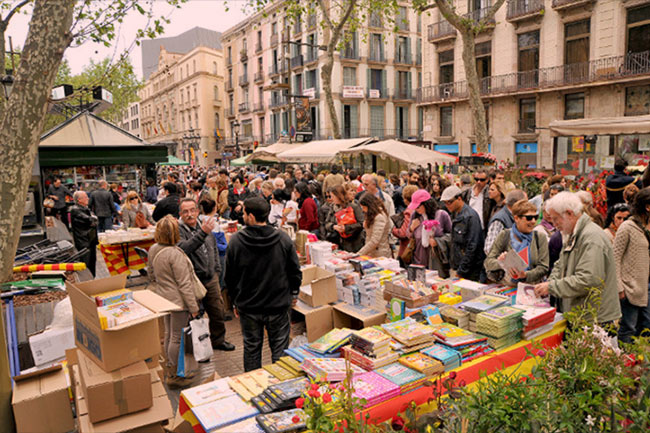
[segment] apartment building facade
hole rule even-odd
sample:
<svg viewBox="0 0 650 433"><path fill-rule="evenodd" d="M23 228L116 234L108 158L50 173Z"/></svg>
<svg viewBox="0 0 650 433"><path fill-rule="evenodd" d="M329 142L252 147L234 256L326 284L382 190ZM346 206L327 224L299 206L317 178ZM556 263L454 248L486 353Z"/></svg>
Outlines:
<svg viewBox="0 0 650 433"><path fill-rule="evenodd" d="M141 138L140 117L140 102L133 102L128 105L128 107L123 110L119 124L120 128L126 131L139 138Z"/></svg>
<svg viewBox="0 0 650 433"><path fill-rule="evenodd" d="M142 138L148 142L167 145L171 154L197 165L208 165L220 163L222 156L224 115L224 103L223 53L219 50L203 46L199 46L186 53L169 52L161 45L157 68L150 75L140 93L140 118Z"/></svg>
<svg viewBox="0 0 650 433"><path fill-rule="evenodd" d="M303 17L293 23L285 16L281 1L222 33L225 63L226 115L228 126L228 144L233 145L235 136L232 126L239 125L238 141L242 154L252 151L255 146L275 143L282 135L289 134L296 125L295 111L293 105L297 99L288 95L308 97L309 102L308 111L313 139L325 139L333 137L334 133L322 85L321 70L326 61L325 51L317 48L326 45L330 33L322 27L318 14ZM420 139L423 126L422 111L415 106L416 89L422 85L422 28L420 19L404 2L394 23L398 31L388 30L393 25L371 16L366 26L349 36L349 42L344 49L336 52L332 76L332 92L342 137L347 138L366 136L409 138Z"/></svg>
<svg viewBox="0 0 650 433"><path fill-rule="evenodd" d="M620 118L650 114L650 4L647 0L510 0L497 12L494 22L484 27L476 39L476 63L480 80L480 88L486 109L491 151L499 160L509 160L523 166L563 169L612 168L615 154L627 146L633 146L632 151L641 153L650 149L650 136L643 134L627 136L598 136L596 143L586 143L583 137L555 136L549 128L551 122L564 119ZM428 15L423 15L427 41L424 48L423 87L418 92L418 105L424 109L424 138L433 141L434 149L461 155L469 155L475 152L472 117L467 98L467 88L462 58L462 40L454 28L435 9ZM489 0L455 0L456 9L477 18L484 16Z"/></svg>

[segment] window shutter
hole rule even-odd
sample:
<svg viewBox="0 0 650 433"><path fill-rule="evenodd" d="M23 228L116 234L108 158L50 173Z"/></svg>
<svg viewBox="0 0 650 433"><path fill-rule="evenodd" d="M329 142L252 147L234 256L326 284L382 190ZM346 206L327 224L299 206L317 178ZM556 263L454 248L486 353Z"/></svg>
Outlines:
<svg viewBox="0 0 650 433"><path fill-rule="evenodd" d="M371 89L372 88L371 77L371 69L369 68L367 68L367 89Z"/></svg>
<svg viewBox="0 0 650 433"><path fill-rule="evenodd" d="M407 37L406 42L406 61L407 63L411 63L411 38L409 37Z"/></svg>
<svg viewBox="0 0 650 433"><path fill-rule="evenodd" d="M382 70L382 82L381 95L382 97L386 97L387 88L386 86L387 78L387 74L386 70Z"/></svg>
<svg viewBox="0 0 650 433"><path fill-rule="evenodd" d="M351 137L354 138L359 136L358 131L358 106L356 105L351 105L350 108L350 129Z"/></svg>
<svg viewBox="0 0 650 433"><path fill-rule="evenodd" d="M416 59L419 63L417 64L422 64L422 42L421 38L418 38L416 41Z"/></svg>
<svg viewBox="0 0 650 433"><path fill-rule="evenodd" d="M407 95L410 99L412 92L412 74L410 70L407 74L407 89L406 87L407 93Z"/></svg>
<svg viewBox="0 0 650 433"><path fill-rule="evenodd" d="M380 60L383 61L384 61L385 57L384 56L384 44L383 35L379 35L380 54Z"/></svg>

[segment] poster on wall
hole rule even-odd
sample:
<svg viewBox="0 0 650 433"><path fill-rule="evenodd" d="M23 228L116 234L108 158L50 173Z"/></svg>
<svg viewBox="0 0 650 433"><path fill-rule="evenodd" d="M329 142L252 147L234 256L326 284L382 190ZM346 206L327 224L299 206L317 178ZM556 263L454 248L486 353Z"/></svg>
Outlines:
<svg viewBox="0 0 650 433"><path fill-rule="evenodd" d="M650 134L644 134L638 136L638 150L641 151L650 151Z"/></svg>

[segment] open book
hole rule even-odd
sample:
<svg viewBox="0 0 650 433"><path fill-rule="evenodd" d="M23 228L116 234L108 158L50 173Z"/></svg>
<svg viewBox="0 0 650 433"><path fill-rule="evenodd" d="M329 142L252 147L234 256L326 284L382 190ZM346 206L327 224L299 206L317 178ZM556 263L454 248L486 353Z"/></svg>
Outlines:
<svg viewBox="0 0 650 433"><path fill-rule="evenodd" d="M506 255L503 260L499 260L500 265L507 273L509 269L514 269L520 272L525 271L528 266L528 246L518 253L512 249L506 253Z"/></svg>

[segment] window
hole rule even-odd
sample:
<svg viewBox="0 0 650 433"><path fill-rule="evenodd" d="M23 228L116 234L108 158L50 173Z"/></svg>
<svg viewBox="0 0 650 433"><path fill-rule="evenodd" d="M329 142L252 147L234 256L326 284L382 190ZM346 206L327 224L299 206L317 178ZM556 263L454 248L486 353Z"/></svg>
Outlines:
<svg viewBox="0 0 650 433"><path fill-rule="evenodd" d="M588 62L589 60L589 47L590 25L590 19L565 24L565 64L569 65L570 64Z"/></svg>
<svg viewBox="0 0 650 433"><path fill-rule="evenodd" d="M384 111L384 106L379 106L371 105L370 108L370 136L374 136L379 138L383 138L384 134L384 126L385 122Z"/></svg>
<svg viewBox="0 0 650 433"><path fill-rule="evenodd" d="M405 71L396 71L396 89L397 93L396 96L401 99L407 99L411 97L411 72Z"/></svg>
<svg viewBox="0 0 650 433"><path fill-rule="evenodd" d="M260 50L262 45L262 31L260 30L258 30L257 35L257 45L258 45L257 49Z"/></svg>
<svg viewBox="0 0 650 433"><path fill-rule="evenodd" d="M310 70L306 71L305 77L306 81L305 86L308 89L313 88L317 89L318 87L318 70L316 69L312 69L314 70Z"/></svg>
<svg viewBox="0 0 650 433"><path fill-rule="evenodd" d="M403 6L399 6L398 9L398 13L396 19L396 25L399 30L408 31L409 29L409 25L407 17L407 8Z"/></svg>
<svg viewBox="0 0 650 433"><path fill-rule="evenodd" d="M453 136L453 107L440 107L440 136Z"/></svg>
<svg viewBox="0 0 650 433"><path fill-rule="evenodd" d="M650 114L650 85L644 85L640 86L626 87L625 98L625 115L628 116L645 115Z"/></svg>
<svg viewBox="0 0 650 433"><path fill-rule="evenodd" d="M357 35L355 31L351 34L346 34L347 41L344 48L342 53L344 58L352 59L356 59L358 57L357 40Z"/></svg>
<svg viewBox="0 0 650 433"><path fill-rule="evenodd" d="M258 88L258 99L260 104L263 104L264 100L264 94L263 87L261 86L259 87Z"/></svg>
<svg viewBox="0 0 650 433"><path fill-rule="evenodd" d="M219 100L219 97L218 86L214 85L216 86L213 86L213 94L214 100Z"/></svg>
<svg viewBox="0 0 650 433"><path fill-rule="evenodd" d="M439 52L439 84L453 83L454 79L454 50L447 50L449 51Z"/></svg>
<svg viewBox="0 0 650 433"><path fill-rule="evenodd" d="M627 53L640 53L648 50L650 46L650 5L645 6L628 10L627 17Z"/></svg>
<svg viewBox="0 0 650 433"><path fill-rule="evenodd" d="M523 88L538 87L539 52L540 34L538 30L531 32L525 33L518 35L518 72L518 86Z"/></svg>
<svg viewBox="0 0 650 433"><path fill-rule="evenodd" d="M261 75L263 75L263 59L264 58L260 57L258 59L258 73Z"/></svg>
<svg viewBox="0 0 650 433"><path fill-rule="evenodd" d="M248 71L247 62L244 62L242 65L243 73L243 77L247 77L248 75Z"/></svg>
<svg viewBox="0 0 650 433"><path fill-rule="evenodd" d="M395 122L396 136L401 139L405 139L409 138L410 133L409 129L408 112L409 111L408 107L398 106L395 110Z"/></svg>
<svg viewBox="0 0 650 433"><path fill-rule="evenodd" d="M245 37L242 41L242 51L245 53L247 50L247 40Z"/></svg>
<svg viewBox="0 0 650 433"><path fill-rule="evenodd" d="M382 28L382 21L380 13L376 11L372 11L370 12L369 25L371 27L378 28Z"/></svg>
<svg viewBox="0 0 650 433"><path fill-rule="evenodd" d="M227 49L227 60L230 65L232 62L232 47L229 46Z"/></svg>
<svg viewBox="0 0 650 433"><path fill-rule="evenodd" d="M307 44L309 44L307 48L307 62L313 61L317 59L318 57L317 38L317 34L313 33L307 36Z"/></svg>
<svg viewBox="0 0 650 433"><path fill-rule="evenodd" d="M384 48L383 44L382 35L372 33L370 41L370 60L375 61L384 61Z"/></svg>
<svg viewBox="0 0 650 433"><path fill-rule="evenodd" d="M486 78L491 76L491 41L488 42L476 44L475 51L477 70L479 80ZM486 81L482 83L482 89L487 90L488 83Z"/></svg>
<svg viewBox="0 0 650 433"><path fill-rule="evenodd" d="M395 61L399 63L404 63L409 64L411 63L410 54L410 38L401 36L396 38L396 44Z"/></svg>
<svg viewBox="0 0 650 433"><path fill-rule="evenodd" d="M385 97L387 96L383 93L386 92L386 71L379 69L369 69L368 83L370 89L380 90L380 97Z"/></svg>
<svg viewBox="0 0 650 433"><path fill-rule="evenodd" d="M183 113L185 112L181 113L181 130L185 130L185 113Z"/></svg>
<svg viewBox="0 0 650 433"><path fill-rule="evenodd" d="M343 79L344 83L342 83L346 86L356 86L356 68L352 67L343 67Z"/></svg>
<svg viewBox="0 0 650 433"><path fill-rule="evenodd" d="M193 96L194 96L193 100L196 101L197 99L197 86L195 83L193 86Z"/></svg>
<svg viewBox="0 0 650 433"><path fill-rule="evenodd" d="M189 73L189 64L184 65L186 66L186 75L188 78L190 74Z"/></svg>
<svg viewBox="0 0 650 433"><path fill-rule="evenodd" d="M219 129L220 127L220 118L219 113L215 113L214 119L215 121L215 129Z"/></svg>
<svg viewBox="0 0 650 433"><path fill-rule="evenodd" d="M303 87L303 75L301 74L296 74L294 77L294 87L293 87L296 94L301 95L302 95Z"/></svg>
<svg viewBox="0 0 650 433"><path fill-rule="evenodd" d="M193 73L196 73L196 60L193 60L192 64L193 66Z"/></svg>
<svg viewBox="0 0 650 433"><path fill-rule="evenodd" d="M272 35L276 35L277 33L277 22L273 22L271 25L271 33Z"/></svg>
<svg viewBox="0 0 650 433"><path fill-rule="evenodd" d="M355 105L344 105L343 108L343 134L342 134L344 138L354 138L358 136L358 107Z"/></svg>
<svg viewBox="0 0 650 433"><path fill-rule="evenodd" d="M529 98L525 99L521 99L519 102L519 126L518 133L534 133L536 124L536 100L533 98Z"/></svg>
<svg viewBox="0 0 650 433"><path fill-rule="evenodd" d="M577 119L584 118L584 105L585 97L583 92L578 93L565 94L565 106L564 119Z"/></svg>

